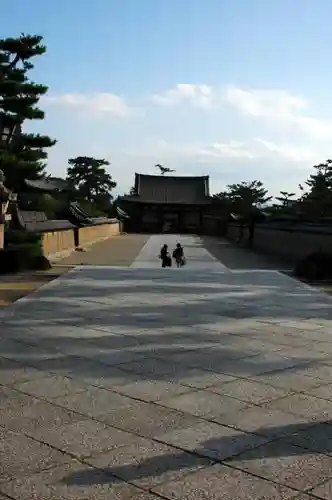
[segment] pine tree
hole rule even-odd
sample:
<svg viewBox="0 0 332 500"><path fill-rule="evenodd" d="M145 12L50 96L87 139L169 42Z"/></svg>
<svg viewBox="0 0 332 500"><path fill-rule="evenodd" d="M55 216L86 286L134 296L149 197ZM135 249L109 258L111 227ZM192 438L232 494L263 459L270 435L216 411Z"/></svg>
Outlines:
<svg viewBox="0 0 332 500"><path fill-rule="evenodd" d="M227 200L230 202L233 210L244 216L250 214L252 210L260 207L270 201L272 197L268 196L268 192L261 181L256 180L249 182L244 181L240 183L228 185L225 191L219 194L220 199Z"/></svg>
<svg viewBox="0 0 332 500"><path fill-rule="evenodd" d="M309 189L306 193L304 193L301 200L306 208L307 214L315 218L330 215L332 214L332 160L329 159L324 163L314 166L315 173L310 175L305 183ZM304 188L300 185L300 189L304 192Z"/></svg>
<svg viewBox="0 0 332 500"><path fill-rule="evenodd" d="M290 199L293 198L295 195L295 193L284 191L280 191L280 196L276 197L276 200L278 200L283 208L287 208L292 200Z"/></svg>
<svg viewBox="0 0 332 500"><path fill-rule="evenodd" d="M67 170L67 179L72 187L76 192L78 200L85 201L101 210L102 212L106 212L110 209L112 197L111 191L117 185L110 174L106 171L106 167L111 164L105 159L98 159L91 157L81 157L72 158L68 160L69 166Z"/></svg>
<svg viewBox="0 0 332 500"><path fill-rule="evenodd" d="M51 147L57 142L46 135L26 133L22 130L23 122L27 120L43 120L44 112L37 106L41 97L46 94L48 87L44 85L34 83L29 77L29 73L34 67L31 61L34 57L42 55L46 52L46 48L42 43L43 37L35 35L22 35L17 38L0 39L0 117L2 123L14 122L20 132L17 136L17 140L13 140L10 147L1 146L0 155L0 169L4 172L6 180L6 186L10 189L19 193L24 187L24 179L36 179L42 176L45 169L47 157L47 148Z"/></svg>

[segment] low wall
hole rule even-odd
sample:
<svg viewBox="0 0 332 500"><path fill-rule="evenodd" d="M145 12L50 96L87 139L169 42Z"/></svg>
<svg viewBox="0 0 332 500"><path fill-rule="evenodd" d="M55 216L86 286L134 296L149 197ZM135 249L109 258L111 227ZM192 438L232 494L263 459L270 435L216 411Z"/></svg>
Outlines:
<svg viewBox="0 0 332 500"><path fill-rule="evenodd" d="M121 231L121 223L116 220L110 220L106 223L91 226L87 226L79 228L71 229L58 230L43 232L42 237L42 244L45 257L55 260L69 254L78 247L85 247L101 240L107 239L120 233Z"/></svg>
<svg viewBox="0 0 332 500"><path fill-rule="evenodd" d="M82 247L103 239L106 239L112 236L116 235L120 233L120 226L118 221L114 223L101 224L94 226L87 226L79 229L79 246Z"/></svg>
<svg viewBox="0 0 332 500"><path fill-rule="evenodd" d="M296 229L296 230L276 228L261 225L255 227L253 240L251 246L258 251L277 257L294 264L311 253L321 250L332 253L332 231L319 232L315 231ZM249 233L248 227L244 229L242 239L239 242L240 230L239 225L229 225L226 236L231 240L235 242L248 243Z"/></svg>
<svg viewBox="0 0 332 500"><path fill-rule="evenodd" d="M204 217L203 215L203 222L202 229L204 234L208 235L212 235L221 236L226 234L227 226L227 221L223 217L205 215Z"/></svg>
<svg viewBox="0 0 332 500"><path fill-rule="evenodd" d="M48 258L65 255L73 251L75 248L74 229L67 229L65 230L56 230L52 232L46 232L42 233L42 244L44 256Z"/></svg>

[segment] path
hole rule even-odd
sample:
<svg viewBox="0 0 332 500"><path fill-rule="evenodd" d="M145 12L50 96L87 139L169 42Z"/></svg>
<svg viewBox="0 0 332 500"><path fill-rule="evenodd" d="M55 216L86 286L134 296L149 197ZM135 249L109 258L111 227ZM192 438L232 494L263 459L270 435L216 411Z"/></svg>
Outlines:
<svg viewBox="0 0 332 500"><path fill-rule="evenodd" d="M130 234L128 235L118 235L86 247L86 251L81 252L77 251L62 260L58 261L58 264L65 265L90 265L113 266L129 266L136 257L148 239L148 235L136 234Z"/></svg>
<svg viewBox="0 0 332 500"><path fill-rule="evenodd" d="M88 246L84 252L74 252L66 258L53 262L52 269L46 272L33 272L29 271L0 277L0 308L8 306L11 303L39 288L46 283L66 272L74 266L79 265L129 266L133 261L141 249L148 239L148 235L119 235Z"/></svg>
<svg viewBox="0 0 332 500"><path fill-rule="evenodd" d="M202 241L199 237L185 236L177 237L176 235L167 234L160 236L158 235L150 237L135 260L131 265L131 267L150 268L160 268L160 262L157 257L159 255L162 244L168 244L170 254L171 254L178 240L185 247L186 257L188 261L189 268L197 270L199 269L214 270L216 267L225 269L225 266L216 258L202 246Z"/></svg>
<svg viewBox="0 0 332 500"><path fill-rule="evenodd" d="M229 269L251 269L253 270L258 269L281 270L291 270L291 266L287 263L255 251L240 245L237 245L225 239L206 236L202 238L201 243L215 258L222 259L222 261Z"/></svg>
<svg viewBox="0 0 332 500"><path fill-rule="evenodd" d="M2 312L0 374L1 387L0 424L0 492L16 500L44 499L189 500L248 500L332 498L332 394L331 379L332 367L331 298L273 270L236 270L226 267L206 254L195 238L185 238L186 253L192 257L184 269L160 269L155 266L155 250L166 239L151 237L132 267L80 266ZM204 267L203 254L208 258Z"/></svg>

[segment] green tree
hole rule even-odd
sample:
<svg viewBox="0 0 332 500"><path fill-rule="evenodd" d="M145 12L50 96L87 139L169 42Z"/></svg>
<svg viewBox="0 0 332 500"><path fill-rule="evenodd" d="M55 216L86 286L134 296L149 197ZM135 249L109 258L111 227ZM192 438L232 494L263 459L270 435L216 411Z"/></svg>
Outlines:
<svg viewBox="0 0 332 500"><path fill-rule="evenodd" d="M223 200L228 200L230 205L230 209L244 216L250 214L253 209L261 207L273 198L268 196L268 192L261 181L255 180L253 181L244 181L240 183L228 185L225 191L217 195Z"/></svg>
<svg viewBox="0 0 332 500"><path fill-rule="evenodd" d="M106 167L111 164L105 159L98 159L91 157L80 156L68 160L69 166L67 170L67 179L75 192L78 200L85 201L94 206L103 212L108 212L111 206L112 196L111 192L117 185L110 174L106 171Z"/></svg>
<svg viewBox="0 0 332 500"><path fill-rule="evenodd" d="M328 159L326 162L314 166L314 173L310 175L305 184L308 188L307 192L302 185L298 185L303 193L301 200L307 214L308 215L314 218L318 218L322 216L332 215L332 160Z"/></svg>
<svg viewBox="0 0 332 500"><path fill-rule="evenodd" d="M47 86L35 83L29 78L30 71L34 68L32 61L36 56L41 56L46 52L46 48L42 43L43 37L35 35L22 35L17 38L0 39L0 116L2 123L11 123L16 124L16 130L21 132L17 137L17 140L13 140L10 148L2 147L0 151L0 168L4 171L7 187L15 191L20 192L24 186L24 179L38 179L43 173L46 165L47 155L47 148L51 147L57 142L48 136L22 132L22 124L26 120L44 120L44 113L38 106L39 99L49 90Z"/></svg>
<svg viewBox="0 0 332 500"><path fill-rule="evenodd" d="M289 202L293 200L290 199L293 198L295 195L295 193L291 193L286 191L280 191L280 196L275 198L282 204L282 207L286 208L289 206Z"/></svg>

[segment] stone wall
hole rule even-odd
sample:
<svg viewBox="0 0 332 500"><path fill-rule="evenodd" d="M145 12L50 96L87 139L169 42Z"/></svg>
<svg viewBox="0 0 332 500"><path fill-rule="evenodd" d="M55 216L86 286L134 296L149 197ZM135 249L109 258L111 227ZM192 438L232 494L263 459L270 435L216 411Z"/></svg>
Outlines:
<svg viewBox="0 0 332 500"><path fill-rule="evenodd" d="M332 253L332 230L329 234L327 230L320 232L314 229L310 230L272 228L271 226L258 225L255 229L254 236L252 243L252 248L262 252L282 259L291 263L295 263L313 252L321 250ZM230 240L244 244L248 244L249 232L248 228L244 229L242 238L239 242L240 232L240 226L235 225L229 225L226 235Z"/></svg>
<svg viewBox="0 0 332 500"><path fill-rule="evenodd" d="M79 228L43 232L42 239L42 243L45 257L54 260L68 255L78 247L85 247L101 240L107 239L120 233L121 231L120 222L116 220L110 220L106 223L100 224L93 226L87 226Z"/></svg>

